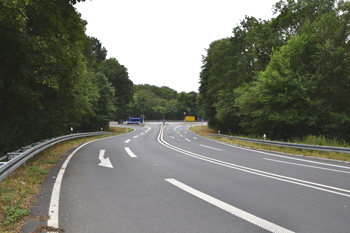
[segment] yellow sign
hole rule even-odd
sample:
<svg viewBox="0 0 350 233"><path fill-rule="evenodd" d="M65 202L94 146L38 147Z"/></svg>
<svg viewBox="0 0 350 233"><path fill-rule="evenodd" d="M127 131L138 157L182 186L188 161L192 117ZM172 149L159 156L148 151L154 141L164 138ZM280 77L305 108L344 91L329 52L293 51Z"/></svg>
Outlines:
<svg viewBox="0 0 350 233"><path fill-rule="evenodd" d="M186 116L185 119L186 123L188 120L188 122L193 121L195 121L195 116Z"/></svg>

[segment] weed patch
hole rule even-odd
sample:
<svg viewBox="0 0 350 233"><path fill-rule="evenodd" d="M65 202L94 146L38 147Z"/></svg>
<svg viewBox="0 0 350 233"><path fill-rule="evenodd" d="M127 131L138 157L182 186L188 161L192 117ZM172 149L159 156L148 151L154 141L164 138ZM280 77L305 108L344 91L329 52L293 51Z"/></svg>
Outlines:
<svg viewBox="0 0 350 233"><path fill-rule="evenodd" d="M20 208L20 203L21 205L24 195L25 197L26 192L24 191L23 191L17 204L14 206L9 205L5 206L5 210L6 216L4 224L7 226L16 221L20 219L24 216L25 216L29 213L29 209L26 209Z"/></svg>

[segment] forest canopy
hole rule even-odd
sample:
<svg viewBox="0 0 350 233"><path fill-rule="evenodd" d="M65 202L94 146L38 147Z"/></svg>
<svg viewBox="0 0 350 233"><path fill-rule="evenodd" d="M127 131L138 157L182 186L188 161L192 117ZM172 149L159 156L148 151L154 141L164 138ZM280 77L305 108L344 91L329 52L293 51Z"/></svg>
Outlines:
<svg viewBox="0 0 350 233"><path fill-rule="evenodd" d="M197 97L199 93L193 92L188 92L190 93L182 92L178 93L178 92L170 88L165 86L159 87L153 85L145 84L141 84L139 85L134 85L134 91L133 100L130 104L130 117L140 117L146 120L166 120L164 121L173 120L184 120L184 116L195 116L198 121Z"/></svg>
<svg viewBox="0 0 350 233"><path fill-rule="evenodd" d="M133 98L133 82L129 79L127 68L120 64L117 59L113 58L106 59L107 51L97 38L90 37L85 34L86 23L73 6L80 0L59 0L55 1L39 0L17 0L15 1L1 1L0 6L0 33L1 37L0 52L0 154L10 151L37 141L60 135L71 133L71 127L74 132L93 131L108 127L110 121L126 116L125 110Z"/></svg>
<svg viewBox="0 0 350 233"><path fill-rule="evenodd" d="M202 70L200 75L199 104L200 111L208 121L209 126L214 129L236 134L256 136L266 134L270 139L288 140L294 138L299 138L309 135L320 135L350 142L350 62L349 58L350 52L350 1L332 0L281 0L273 6L274 17L268 21L246 16L233 30L233 35L229 38L220 39L211 43L203 60Z"/></svg>

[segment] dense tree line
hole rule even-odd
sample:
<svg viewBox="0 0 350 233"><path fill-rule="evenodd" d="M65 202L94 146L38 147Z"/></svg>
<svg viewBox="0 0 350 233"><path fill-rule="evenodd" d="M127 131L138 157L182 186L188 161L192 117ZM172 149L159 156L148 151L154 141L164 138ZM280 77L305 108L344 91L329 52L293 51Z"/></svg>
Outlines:
<svg viewBox="0 0 350 233"><path fill-rule="evenodd" d="M199 107L207 119L210 127L214 129L239 134L261 135L266 134L273 139L283 139L300 138L311 134L325 136L350 141L350 42L350 5L349 1L333 0L281 0L274 5L274 13L275 17L269 20L262 20L251 17L247 17L237 26L233 30L233 35L229 38L220 39L211 43L203 60L203 64L200 79Z"/></svg>
<svg viewBox="0 0 350 233"><path fill-rule="evenodd" d="M197 101L197 92L188 92L190 93L183 92L179 93L171 88L165 86L159 87L153 85L145 84L139 85L134 85L134 91L133 100L130 106L130 117L144 117L145 120L162 120L163 118L166 120L184 120L184 115L189 116L196 116L196 120L198 118Z"/></svg>
<svg viewBox="0 0 350 233"><path fill-rule="evenodd" d="M114 58L106 59L107 51L98 39L86 36L85 31L86 23L73 6L80 0L17 0L15 1L1 1L0 6L0 127L0 154L13 150L36 141L64 134L70 133L72 127L74 132L99 130L108 127L109 121L128 116L125 111L133 97L133 83L129 79L127 69Z"/></svg>

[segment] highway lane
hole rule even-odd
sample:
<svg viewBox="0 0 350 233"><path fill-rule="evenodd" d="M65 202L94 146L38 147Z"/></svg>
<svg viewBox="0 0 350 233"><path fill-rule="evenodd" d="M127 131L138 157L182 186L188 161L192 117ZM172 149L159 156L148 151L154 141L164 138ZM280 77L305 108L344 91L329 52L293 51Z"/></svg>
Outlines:
<svg viewBox="0 0 350 233"><path fill-rule="evenodd" d="M282 210L287 210L283 217L289 219L298 219L296 225L304 226L295 232L337 232L348 231L349 227L347 219L349 215L348 205L349 201L349 166L338 162L326 162L315 159L307 159L270 153L239 149L225 145L220 146L216 142L211 144L208 140L201 141L197 140L194 142L200 145L207 145L209 149L201 154L207 156L209 161L214 158L217 164L235 169L258 176L262 176L264 183L253 183L245 182L249 175L228 178L227 183L243 180L235 185L240 188L239 193L243 193L240 198L249 197L249 201L243 204L252 203L259 208L253 212L263 216L274 215ZM183 127L174 126L174 131L179 132L180 138L190 138ZM170 140L175 138L163 136L179 147L186 144L187 140ZM215 189L218 190L216 196L224 195L219 186ZM271 208L276 209L271 213L264 213L265 210ZM260 207L264 203L269 203L270 207ZM266 179L270 179L268 185L265 184ZM173 131L168 131L169 134L173 135Z"/></svg>
<svg viewBox="0 0 350 233"><path fill-rule="evenodd" d="M187 124L172 123L165 126L157 122L144 127L135 127L135 132L90 143L78 150L68 164L61 184L58 221L59 227L68 232L347 232L350 228L349 218L350 198L349 165L336 162L316 160L238 148L206 139L187 131ZM55 221L50 220L47 224L51 225Z"/></svg>

